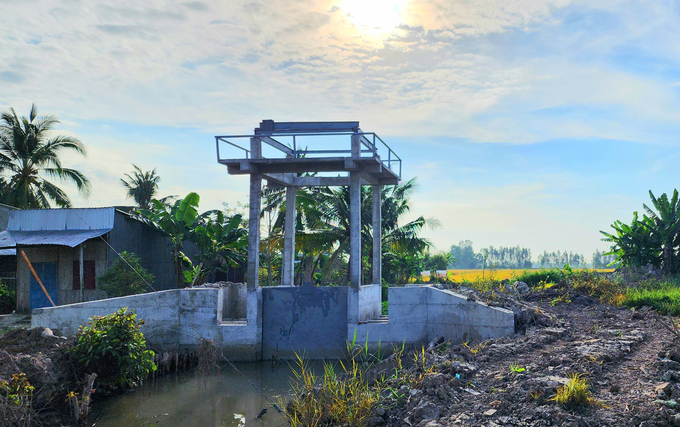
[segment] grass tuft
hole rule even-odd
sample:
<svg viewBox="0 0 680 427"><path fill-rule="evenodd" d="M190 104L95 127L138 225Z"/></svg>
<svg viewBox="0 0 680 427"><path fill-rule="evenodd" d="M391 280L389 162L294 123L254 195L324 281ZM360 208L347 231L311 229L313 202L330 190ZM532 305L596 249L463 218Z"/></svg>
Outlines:
<svg viewBox="0 0 680 427"><path fill-rule="evenodd" d="M575 373L568 375L568 383L558 388L556 395L552 398L550 400L565 408L585 407L594 404L600 404L597 400L591 397L591 393L586 380L579 374Z"/></svg>

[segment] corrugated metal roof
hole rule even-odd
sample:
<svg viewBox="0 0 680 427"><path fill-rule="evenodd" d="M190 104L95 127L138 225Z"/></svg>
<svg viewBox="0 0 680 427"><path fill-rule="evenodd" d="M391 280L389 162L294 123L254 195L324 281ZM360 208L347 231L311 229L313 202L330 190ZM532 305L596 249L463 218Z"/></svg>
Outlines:
<svg viewBox="0 0 680 427"><path fill-rule="evenodd" d="M51 230L35 231L12 231L12 236L15 240L17 245L57 245L75 247L84 242L90 239L104 235L112 229L108 228L107 229L89 230L59 230L55 231Z"/></svg>
<svg viewBox="0 0 680 427"><path fill-rule="evenodd" d="M102 208L62 209L25 210L9 211L9 222L7 228L14 236L16 231L52 231L75 230L109 230L113 229L115 209L114 207Z"/></svg>
<svg viewBox="0 0 680 427"><path fill-rule="evenodd" d="M17 245L14 239L11 234L7 231L3 231L1 232L0 233L0 248L13 248Z"/></svg>
<svg viewBox="0 0 680 427"><path fill-rule="evenodd" d="M16 255L16 249L14 248L10 249L0 249L0 256L11 256Z"/></svg>

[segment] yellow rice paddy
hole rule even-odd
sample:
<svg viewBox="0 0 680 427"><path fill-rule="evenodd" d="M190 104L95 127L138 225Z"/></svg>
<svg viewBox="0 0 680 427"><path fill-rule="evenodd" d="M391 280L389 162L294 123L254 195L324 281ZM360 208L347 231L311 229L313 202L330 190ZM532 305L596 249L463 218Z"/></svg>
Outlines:
<svg viewBox="0 0 680 427"><path fill-rule="evenodd" d="M532 271L534 270L512 269L484 270L478 269L471 269L467 270L448 270L447 275L448 279L459 282L463 280L472 281L476 280L480 278L496 280L512 279L520 275L525 271ZM591 271L606 272L615 271L612 269L587 269ZM423 281L429 281L429 276L423 276Z"/></svg>

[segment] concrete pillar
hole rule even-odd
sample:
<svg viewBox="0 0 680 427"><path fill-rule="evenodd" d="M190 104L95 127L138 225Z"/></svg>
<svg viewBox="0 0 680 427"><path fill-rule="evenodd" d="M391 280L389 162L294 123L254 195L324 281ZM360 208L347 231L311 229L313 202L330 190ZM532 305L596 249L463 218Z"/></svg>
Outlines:
<svg viewBox="0 0 680 427"><path fill-rule="evenodd" d="M294 282L295 238L296 202L296 192L295 187L291 186L286 188L286 206L284 230L284 237L282 257L282 271L281 286L292 286Z"/></svg>
<svg viewBox="0 0 680 427"><path fill-rule="evenodd" d="M262 178L261 174L254 173L250 175L250 190L249 213L249 226L247 270L247 287L249 291L256 289L259 284L259 257L260 235L260 225L261 203L262 190L261 186Z"/></svg>
<svg viewBox="0 0 680 427"><path fill-rule="evenodd" d="M381 185L372 185L372 230L373 236L372 261L372 284L381 284L382 274L382 246L381 242L382 238L381 219Z"/></svg>
<svg viewBox="0 0 680 427"><path fill-rule="evenodd" d="M361 135L355 134L354 133L351 137L351 157L361 157Z"/></svg>
<svg viewBox="0 0 680 427"><path fill-rule="evenodd" d="M350 253L349 268L350 286L357 290L361 285L361 187L360 174L357 172L350 172Z"/></svg>

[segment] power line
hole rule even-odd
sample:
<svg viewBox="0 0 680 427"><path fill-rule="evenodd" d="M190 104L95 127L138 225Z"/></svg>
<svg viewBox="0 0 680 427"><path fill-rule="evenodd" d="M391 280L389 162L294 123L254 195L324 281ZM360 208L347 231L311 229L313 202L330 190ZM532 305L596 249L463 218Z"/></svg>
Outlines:
<svg viewBox="0 0 680 427"><path fill-rule="evenodd" d="M159 292L140 274L140 272L135 269L130 263L121 256L119 252L115 250L102 235L97 236L131 269L136 273L145 284L155 292ZM78 215L83 222L91 229L89 230L95 231L95 229L78 213L76 209L71 208L72 211Z"/></svg>

